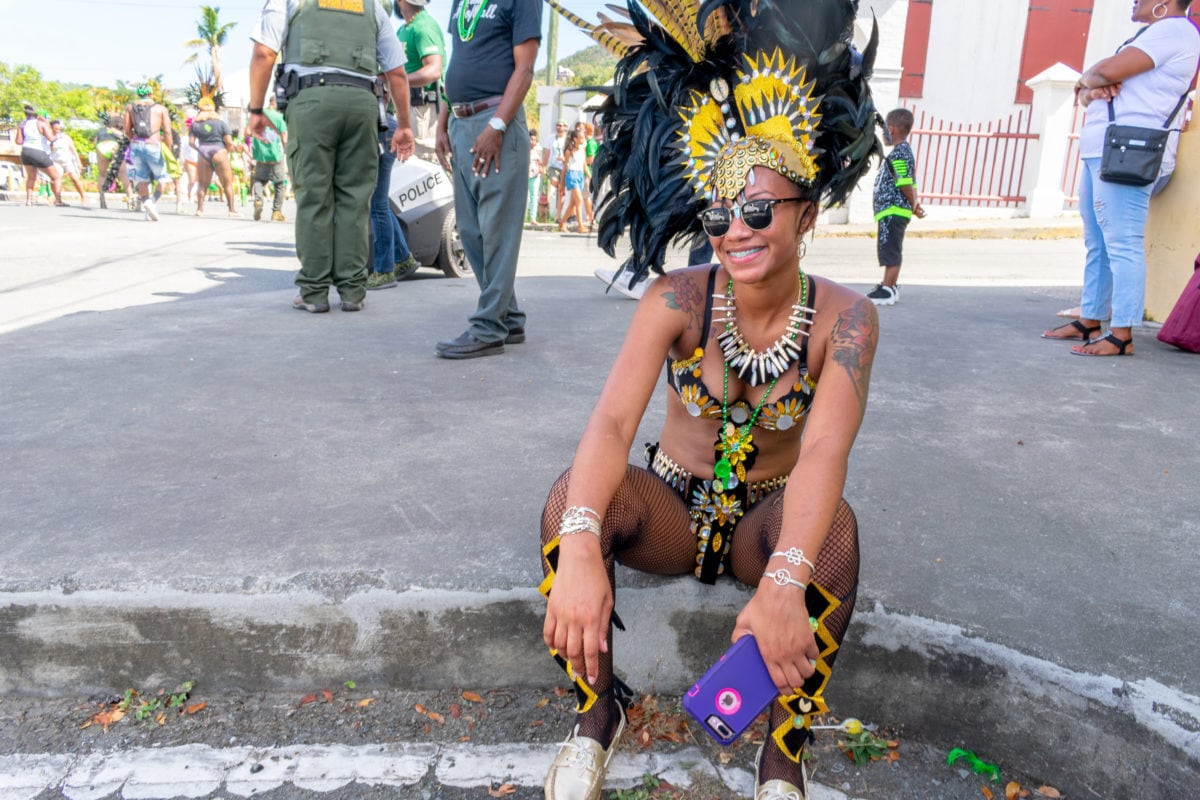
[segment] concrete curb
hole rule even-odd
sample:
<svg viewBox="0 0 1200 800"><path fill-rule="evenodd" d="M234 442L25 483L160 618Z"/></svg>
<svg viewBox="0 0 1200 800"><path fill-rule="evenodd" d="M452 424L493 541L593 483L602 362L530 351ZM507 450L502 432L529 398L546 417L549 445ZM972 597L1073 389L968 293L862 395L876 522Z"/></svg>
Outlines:
<svg viewBox="0 0 1200 800"><path fill-rule="evenodd" d="M67 684L82 688L164 682L183 665L210 684L259 689L320 685L352 671L363 679L414 690L455 688L462 685L541 686L562 682L561 674L540 651L541 600L534 590L361 592L334 603L318 592L304 590L255 596L205 595L160 588L137 592L13 593L0 613L1 690L50 691ZM1055 774L1071 796L1138 797L1153 800L1175 800L1195 794L1200 766L1200 700L1150 680L1124 681L1110 676L1079 673L973 636L956 626L891 612L862 600L828 694L835 713L917 730L928 740L959 743L988 760L1001 760L1033 774ZM746 591L729 585L708 589L701 607L698 583L676 581L657 586L621 588L621 612L630 630L614 639L618 670L637 691L682 693L720 650Z"/></svg>
<svg viewBox="0 0 1200 800"><path fill-rule="evenodd" d="M0 756L0 795L11 800L34 800L47 789L71 800L98 800L116 793L145 800L202 796L221 789L238 797L254 797L287 786L314 792L332 792L347 786L414 788L432 773L440 785L467 788L505 784L540 788L559 745L531 745L512 743L501 745L462 745L398 744L367 746L313 745L266 748L236 747L220 748L198 745L137 749L79 757L33 754ZM753 775L743 769L723 767L711 762L695 747L671 753L643 753L617 752L605 781L606 790L627 789L641 785L644 774L653 774L679 788L690 787L698 775L718 779L735 792L748 797L753 789ZM851 800L844 792L810 781L809 800Z"/></svg>

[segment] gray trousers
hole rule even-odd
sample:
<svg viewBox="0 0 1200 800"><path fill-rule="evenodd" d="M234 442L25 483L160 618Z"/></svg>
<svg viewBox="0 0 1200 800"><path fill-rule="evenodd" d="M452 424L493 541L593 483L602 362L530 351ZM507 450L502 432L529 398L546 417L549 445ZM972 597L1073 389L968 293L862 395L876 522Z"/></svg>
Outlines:
<svg viewBox="0 0 1200 800"><path fill-rule="evenodd" d="M525 215L528 190L529 138L523 110L519 109L504 134L499 173L492 171L483 179L472 172L473 157L470 151L480 133L487 127L493 111L489 110L464 119L451 116L449 122L457 225L464 250L480 288L477 310L471 315L468 331L477 339L484 342L502 341L510 331L525 326L526 315L519 309L514 288Z"/></svg>
<svg viewBox="0 0 1200 800"><path fill-rule="evenodd" d="M282 162L255 162L252 181L252 195L256 202L262 201L266 184L271 183L273 188L273 211L282 211L285 197L285 184L287 176Z"/></svg>

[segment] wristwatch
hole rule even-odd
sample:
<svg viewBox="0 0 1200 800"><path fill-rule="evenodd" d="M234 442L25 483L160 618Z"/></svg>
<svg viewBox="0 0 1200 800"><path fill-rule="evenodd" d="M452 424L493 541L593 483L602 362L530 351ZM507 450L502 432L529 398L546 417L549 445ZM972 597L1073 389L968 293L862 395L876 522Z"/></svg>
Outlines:
<svg viewBox="0 0 1200 800"><path fill-rule="evenodd" d="M507 123L497 116L493 116L488 122L489 126L501 133L505 132L507 128Z"/></svg>
<svg viewBox="0 0 1200 800"><path fill-rule="evenodd" d="M260 115L264 113L263 107L252 107L248 108L248 112L253 115L254 114L258 114Z"/></svg>

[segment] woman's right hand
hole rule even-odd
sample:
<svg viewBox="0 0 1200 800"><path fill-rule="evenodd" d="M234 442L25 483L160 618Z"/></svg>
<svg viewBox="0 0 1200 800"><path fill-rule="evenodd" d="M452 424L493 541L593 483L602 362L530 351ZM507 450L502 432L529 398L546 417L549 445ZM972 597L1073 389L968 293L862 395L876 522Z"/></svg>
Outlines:
<svg viewBox="0 0 1200 800"><path fill-rule="evenodd" d="M589 684L595 684L599 670L599 654L609 652L608 633L614 598L597 541L585 533L586 540L571 542L565 549L560 542L558 567L548 602L543 634L546 645L565 657L576 675L584 675Z"/></svg>

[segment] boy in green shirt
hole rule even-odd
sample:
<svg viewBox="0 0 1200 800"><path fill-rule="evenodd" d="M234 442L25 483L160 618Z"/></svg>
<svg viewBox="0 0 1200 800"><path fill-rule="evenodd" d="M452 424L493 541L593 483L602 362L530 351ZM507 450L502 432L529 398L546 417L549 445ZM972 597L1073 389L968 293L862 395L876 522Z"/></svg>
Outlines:
<svg viewBox="0 0 1200 800"><path fill-rule="evenodd" d="M272 221L286 221L282 211L285 196L286 172L284 168L284 149L287 139L287 126L283 116L275 109L275 99L271 96L270 107L263 109L268 122L261 135L252 137L251 155L254 162L252 185L254 220L260 220L263 212L263 194L266 183L271 183L273 190L273 202Z"/></svg>

